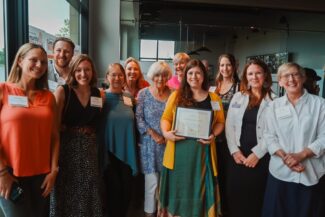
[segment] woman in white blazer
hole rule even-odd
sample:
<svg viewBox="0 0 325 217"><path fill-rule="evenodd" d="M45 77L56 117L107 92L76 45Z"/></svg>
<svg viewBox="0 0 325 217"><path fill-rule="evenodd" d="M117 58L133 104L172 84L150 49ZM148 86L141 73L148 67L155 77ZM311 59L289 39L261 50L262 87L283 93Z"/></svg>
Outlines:
<svg viewBox="0 0 325 217"><path fill-rule="evenodd" d="M226 123L226 136L229 150L234 160L228 166L226 197L229 208L229 217L245 216L256 217L260 217L263 204L264 193L268 172L269 155L263 156L267 153L267 149L264 143L262 134L264 129L265 121L265 111L273 97L271 88L272 84L272 80L270 72L266 64L260 60L250 60L246 65L244 69L240 87L240 91L235 94L231 101L228 112Z"/></svg>

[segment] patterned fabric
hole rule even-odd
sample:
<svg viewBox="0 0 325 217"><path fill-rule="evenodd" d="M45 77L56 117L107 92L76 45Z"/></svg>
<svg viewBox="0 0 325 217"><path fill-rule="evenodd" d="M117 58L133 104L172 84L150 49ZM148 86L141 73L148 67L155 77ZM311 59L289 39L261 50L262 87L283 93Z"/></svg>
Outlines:
<svg viewBox="0 0 325 217"><path fill-rule="evenodd" d="M98 171L97 157L96 136L94 133L73 132L69 131L61 134L60 158L59 159L60 170L57 177L55 186L51 194L50 201L50 217L102 217L102 205L99 187L100 183Z"/></svg>
<svg viewBox="0 0 325 217"><path fill-rule="evenodd" d="M225 114L228 110L230 102L233 96L238 90L238 83L234 83L230 89L225 94L221 94L219 92L218 94L222 100L222 102Z"/></svg>
<svg viewBox="0 0 325 217"><path fill-rule="evenodd" d="M141 90L138 96L138 102L136 110L137 127L140 133L140 151L141 169L144 174L149 174L151 173L160 172L162 167L163 154L165 149L165 144L158 144L154 141L150 135L146 133L147 129L150 128L162 135L160 128L160 119L164 110L165 106L165 102L162 102L155 99L150 92L148 88L144 88L146 89Z"/></svg>
<svg viewBox="0 0 325 217"><path fill-rule="evenodd" d="M62 117L62 125L66 125L66 130L60 134L60 146L59 163L60 169L56 181L55 186L51 194L50 203L50 217L103 217L103 212L100 191L100 181L98 163L97 144L95 131L100 115L100 108L91 106L90 102L84 107L79 100L74 90L64 84L65 96L65 100ZM91 88L91 96L100 97L100 91L96 88Z"/></svg>
<svg viewBox="0 0 325 217"><path fill-rule="evenodd" d="M218 217L220 214L220 200L217 181L213 173L213 168L212 153L210 153L216 149L211 149L211 145L203 145L196 140L198 139L186 139L175 142L174 165L173 169L169 169L164 166L161 175L159 202L159 206L158 217L168 217L172 216L189 217ZM211 98L210 95L203 101L196 104L192 107L203 109L212 109L211 104ZM223 113L221 113L220 117L223 117Z"/></svg>
<svg viewBox="0 0 325 217"><path fill-rule="evenodd" d="M162 171L160 187L160 193L158 217L174 217L178 216L183 217L218 217L220 214L220 201L218 187L216 179L213 175L212 170L210 148L199 143L194 139L189 139L176 142L177 150L175 153L175 166L173 170L168 169L164 167Z"/></svg>

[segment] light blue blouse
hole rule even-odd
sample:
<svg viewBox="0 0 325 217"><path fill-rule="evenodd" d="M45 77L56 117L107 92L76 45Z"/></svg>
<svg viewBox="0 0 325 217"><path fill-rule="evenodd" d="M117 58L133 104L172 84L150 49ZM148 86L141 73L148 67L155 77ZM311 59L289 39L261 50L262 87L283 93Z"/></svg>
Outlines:
<svg viewBox="0 0 325 217"><path fill-rule="evenodd" d="M165 144L158 144L152 139L150 135L146 133L147 129L150 128L154 130L162 136L162 133L160 127L160 120L165 107L166 102L162 102L155 99L150 92L148 87L140 91L138 95L138 101L136 109L137 126L140 133L140 153L141 169L144 174L148 174L157 172L161 172L162 166L163 155L165 148Z"/></svg>

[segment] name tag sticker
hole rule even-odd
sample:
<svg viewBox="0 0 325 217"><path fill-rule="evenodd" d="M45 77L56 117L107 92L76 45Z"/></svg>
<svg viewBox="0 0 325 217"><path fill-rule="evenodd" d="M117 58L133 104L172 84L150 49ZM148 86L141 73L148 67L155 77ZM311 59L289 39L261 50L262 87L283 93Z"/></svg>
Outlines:
<svg viewBox="0 0 325 217"><path fill-rule="evenodd" d="M211 101L211 105L213 110L216 111L220 111L221 109L219 103L216 101Z"/></svg>
<svg viewBox="0 0 325 217"><path fill-rule="evenodd" d="M216 86L210 86L209 91L210 92L215 92L216 88Z"/></svg>
<svg viewBox="0 0 325 217"><path fill-rule="evenodd" d="M57 81L58 85L62 85L66 84L66 81L61 77L58 78L58 83Z"/></svg>
<svg viewBox="0 0 325 217"><path fill-rule="evenodd" d="M29 107L28 100L29 99L25 96L21 96L9 95L8 97L8 101L9 105L17 107Z"/></svg>
<svg viewBox="0 0 325 217"><path fill-rule="evenodd" d="M132 101L130 97L123 96L123 100L125 105L129 106L133 106Z"/></svg>
<svg viewBox="0 0 325 217"><path fill-rule="evenodd" d="M233 104L232 103L232 108L240 108L241 106L242 105L236 102Z"/></svg>
<svg viewBox="0 0 325 217"><path fill-rule="evenodd" d="M49 89L53 92L57 89L58 85L58 83L54 81L50 80L48 80Z"/></svg>
<svg viewBox="0 0 325 217"><path fill-rule="evenodd" d="M276 109L275 111L276 115L276 117L280 119L290 117L291 115L291 113L289 107L285 106L286 107L281 107Z"/></svg>
<svg viewBox="0 0 325 217"><path fill-rule="evenodd" d="M95 97L91 96L90 100L92 101L90 102L92 107L96 107L101 108L103 107L103 102L101 97Z"/></svg>

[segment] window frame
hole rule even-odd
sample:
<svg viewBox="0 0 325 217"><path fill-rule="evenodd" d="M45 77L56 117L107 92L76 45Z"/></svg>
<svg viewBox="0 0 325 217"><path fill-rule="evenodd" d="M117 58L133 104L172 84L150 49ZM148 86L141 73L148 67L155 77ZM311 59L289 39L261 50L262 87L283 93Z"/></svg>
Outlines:
<svg viewBox="0 0 325 217"><path fill-rule="evenodd" d="M14 60L16 53L20 46L28 42L29 42L29 31L28 0L3 0L4 6L4 34L5 60L5 69L6 75L9 75L9 71L12 64ZM79 12L80 28L80 34L79 32L81 52L87 54L89 49L89 0L66 0L69 4L75 8Z"/></svg>
<svg viewBox="0 0 325 217"><path fill-rule="evenodd" d="M159 43L162 41L166 42L166 41L175 43L174 44L174 49L173 53L175 53L175 46L176 42L171 40L164 40L148 39L140 39L140 44L139 53L140 51L139 57L140 61L160 61L158 60L170 61L172 60L172 56L171 58L159 58ZM150 40L158 42L156 44L156 50L155 54L156 53L155 57L142 57L141 54L141 44L143 40Z"/></svg>

